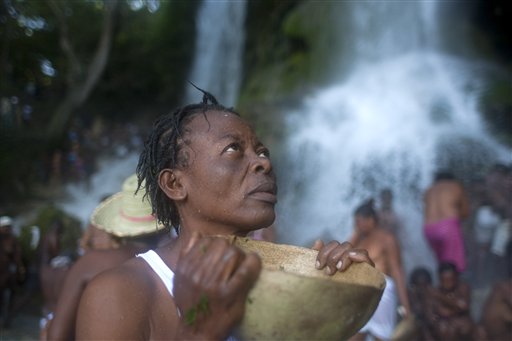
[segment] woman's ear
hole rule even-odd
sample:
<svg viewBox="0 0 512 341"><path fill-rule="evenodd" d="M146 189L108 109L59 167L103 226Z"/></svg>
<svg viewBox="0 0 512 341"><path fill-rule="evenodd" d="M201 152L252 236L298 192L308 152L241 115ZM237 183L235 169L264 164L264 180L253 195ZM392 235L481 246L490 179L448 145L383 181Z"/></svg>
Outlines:
<svg viewBox="0 0 512 341"><path fill-rule="evenodd" d="M165 169L160 172L159 177L159 186L170 199L175 201L179 201L185 199L187 195L185 189L180 180L181 171L177 170Z"/></svg>

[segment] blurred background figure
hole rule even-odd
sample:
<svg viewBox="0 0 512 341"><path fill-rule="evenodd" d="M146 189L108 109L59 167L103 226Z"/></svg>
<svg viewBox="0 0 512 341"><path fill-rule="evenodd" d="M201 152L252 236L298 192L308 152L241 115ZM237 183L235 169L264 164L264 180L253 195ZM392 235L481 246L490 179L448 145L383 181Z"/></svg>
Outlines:
<svg viewBox="0 0 512 341"><path fill-rule="evenodd" d="M82 236L79 242L80 251L79 251L82 255L94 250L106 250L115 249L119 248L120 244L118 240L110 234L94 225L93 223L89 223Z"/></svg>
<svg viewBox="0 0 512 341"><path fill-rule="evenodd" d="M21 248L17 239L12 230L12 219L8 216L2 216L0 219L0 328L9 328L13 317L13 314L15 298L19 283L23 281L26 271L22 261Z"/></svg>
<svg viewBox="0 0 512 341"><path fill-rule="evenodd" d="M490 252L491 243L493 242L495 232L502 223L502 218L495 210L486 196L485 195L480 204L476 209L473 220L473 233L476 249L473 255L476 259L474 269L474 278L476 279L473 286L481 286L488 282L491 275L491 271L494 270L491 263Z"/></svg>
<svg viewBox="0 0 512 341"><path fill-rule="evenodd" d="M416 334L414 338L416 340L420 340L424 341L431 340L435 340L431 334L429 328L427 312L430 303L433 287L432 277L429 270L422 267L417 267L411 273L409 283L409 294L412 313L414 315L415 321Z"/></svg>
<svg viewBox="0 0 512 341"><path fill-rule="evenodd" d="M393 194L391 189L387 188L380 191L380 207L378 213L379 223L380 227L386 229L394 234L398 239L401 234L401 224L399 218L396 213L393 206Z"/></svg>
<svg viewBox="0 0 512 341"><path fill-rule="evenodd" d="M507 257L508 261L507 278L501 281L498 281L493 287L486 301L482 312L481 325L484 331L484 338L489 341L500 340L511 340L512 336L512 242L509 242L507 246Z"/></svg>
<svg viewBox="0 0 512 341"><path fill-rule="evenodd" d="M103 229L97 227L90 221L83 233L79 241L79 253L83 255L89 251L94 250L104 250L115 249L119 247L120 245L119 241L111 234L107 232ZM109 198L111 196L107 195L108 196L104 196L100 199L100 203Z"/></svg>
<svg viewBox="0 0 512 341"><path fill-rule="evenodd" d="M466 269L466 257L465 253L461 222L469 215L469 204L462 184L456 179L452 173L444 171L438 171L434 178L434 182L427 190L424 196L424 232L429 244L434 252L439 264L443 262L452 262L457 266L457 270L461 272Z"/></svg>
<svg viewBox="0 0 512 341"><path fill-rule="evenodd" d="M69 251L64 248L62 244L62 238L65 227L61 220L53 221L41 240L40 249L40 263L39 267L40 283L43 301L41 310L42 314L40 321L41 338L45 339L48 321L52 319L60 292L66 275L73 262L73 258Z"/></svg>
<svg viewBox="0 0 512 341"><path fill-rule="evenodd" d="M442 262L439 266L438 270L439 284L437 288L431 291L430 307L426 308L431 332L435 340L444 341L458 341L477 340L477 329L470 315L471 301L471 289L468 284L460 280L459 276L459 272L455 264L448 262Z"/></svg>

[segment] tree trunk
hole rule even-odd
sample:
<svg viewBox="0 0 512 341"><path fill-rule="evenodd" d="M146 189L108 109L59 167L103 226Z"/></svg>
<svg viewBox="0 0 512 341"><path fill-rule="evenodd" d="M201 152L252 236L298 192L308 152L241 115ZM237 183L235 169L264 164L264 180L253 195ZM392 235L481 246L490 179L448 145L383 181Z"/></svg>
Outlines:
<svg viewBox="0 0 512 341"><path fill-rule="evenodd" d="M51 0L50 5L59 22L61 35L60 41L61 47L68 60L70 67L68 77L68 89L65 97L56 109L47 127L47 134L50 139L58 138L63 135L75 111L87 100L103 73L107 64L112 43L116 16L119 5L118 0L112 1L105 1L105 14L101 36L93 58L87 69L85 76L82 76L82 70L86 69L79 62L73 50L64 16L55 3Z"/></svg>

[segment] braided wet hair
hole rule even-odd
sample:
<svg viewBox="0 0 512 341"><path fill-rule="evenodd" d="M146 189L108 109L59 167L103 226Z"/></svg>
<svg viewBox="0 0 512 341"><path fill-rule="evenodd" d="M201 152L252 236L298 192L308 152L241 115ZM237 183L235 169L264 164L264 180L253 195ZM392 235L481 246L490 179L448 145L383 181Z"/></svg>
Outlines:
<svg viewBox="0 0 512 341"><path fill-rule="evenodd" d="M184 138L188 132L187 127L195 115L202 114L206 117L206 112L211 111L228 112L240 116L237 112L218 103L214 96L192 84L196 88L203 93L202 103L191 104L178 108L171 113L160 117L154 122L152 130L146 141L137 166L136 171L138 178L138 185L137 192L145 181L144 189L146 193L144 197L149 197L153 213L158 221L167 227L173 227L179 234L179 222L180 218L174 202L166 196L159 186L159 174L164 169L186 168L188 164L188 156L183 151L183 146L190 142Z"/></svg>

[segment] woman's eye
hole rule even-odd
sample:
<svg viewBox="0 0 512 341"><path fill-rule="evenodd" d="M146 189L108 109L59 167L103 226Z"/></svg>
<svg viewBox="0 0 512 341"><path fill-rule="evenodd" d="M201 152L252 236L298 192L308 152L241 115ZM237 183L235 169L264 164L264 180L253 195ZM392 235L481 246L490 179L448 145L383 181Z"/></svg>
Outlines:
<svg viewBox="0 0 512 341"><path fill-rule="evenodd" d="M241 149L239 144L235 143L233 143L226 147L225 151L228 152L239 151Z"/></svg>
<svg viewBox="0 0 512 341"><path fill-rule="evenodd" d="M268 150L266 149L263 150L258 153L259 158L260 157L269 158L270 154Z"/></svg>

